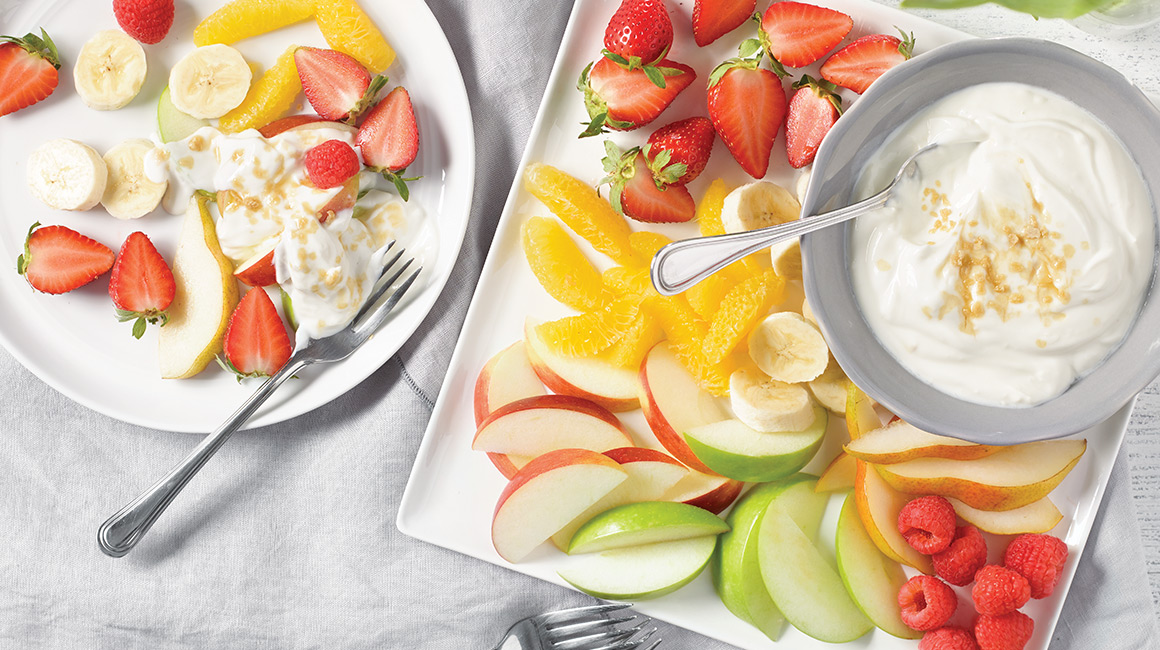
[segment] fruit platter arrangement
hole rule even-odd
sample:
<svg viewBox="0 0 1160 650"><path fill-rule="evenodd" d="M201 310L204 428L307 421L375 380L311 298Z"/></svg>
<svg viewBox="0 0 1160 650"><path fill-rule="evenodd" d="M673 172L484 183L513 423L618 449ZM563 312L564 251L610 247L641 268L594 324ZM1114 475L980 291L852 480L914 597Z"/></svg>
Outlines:
<svg viewBox="0 0 1160 650"><path fill-rule="evenodd" d="M604 598L636 602L643 612L745 648L818 647L850 642L873 648L1046 648L1126 425L1126 412L1077 437L1006 447L973 444L924 432L886 412L844 375L803 297L801 252L796 242L752 254L676 297L653 290L648 267L657 250L673 240L751 230L800 218L800 195L819 144L844 111L889 68L961 35L869 2L671 2L659 0L580 0L576 6L448 376L400 509L399 527L408 534Z"/></svg>
<svg viewBox="0 0 1160 650"><path fill-rule="evenodd" d="M364 8L353 0L272 2L239 0L174 5L173 0L118 0L59 16L31 9L17 22L38 24L36 31L0 40L2 188L9 225L2 239L16 271L2 285L5 306L31 312L35 327L8 322L0 338L34 372L72 398L121 419L166 429L209 431L248 394L245 379L272 375L296 348L340 330L356 315L390 257L404 253L423 269L420 287L370 346L324 382L299 382L258 418L266 424L304 412L346 391L393 354L426 314L446 279L465 229L473 166L471 146L451 156L441 142L448 136L472 138L465 93L447 43L424 4L403 2ZM439 79L425 76L427 64L445 68Z"/></svg>

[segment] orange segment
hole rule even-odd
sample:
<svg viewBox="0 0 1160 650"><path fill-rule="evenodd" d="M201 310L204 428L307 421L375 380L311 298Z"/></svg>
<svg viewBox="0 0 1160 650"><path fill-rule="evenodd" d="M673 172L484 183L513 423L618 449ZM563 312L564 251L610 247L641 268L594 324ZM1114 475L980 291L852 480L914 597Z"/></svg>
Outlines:
<svg viewBox="0 0 1160 650"><path fill-rule="evenodd" d="M629 244L630 229L625 219L614 210L611 205L590 186L582 181L546 164L534 163L527 167L524 177L524 188L542 202L563 222L600 252L606 254L619 264L635 263Z"/></svg>
<svg viewBox="0 0 1160 650"><path fill-rule="evenodd" d="M298 46L292 45L278 58L274 65L252 84L246 97L240 105L220 118L219 128L226 133L235 133L250 128L258 128L264 126L288 113L301 90L301 85L294 59L294 53Z"/></svg>
<svg viewBox="0 0 1160 650"><path fill-rule="evenodd" d="M618 267L607 268L602 275L602 279L605 286L622 298L629 299L638 303L646 297L657 294L652 286L648 270L637 267Z"/></svg>
<svg viewBox="0 0 1160 650"><path fill-rule="evenodd" d="M655 318L648 311L638 311L636 317L625 334L604 353L604 357L611 363L617 366L634 370L639 368L645 356L654 345L664 339L664 332Z"/></svg>
<svg viewBox="0 0 1160 650"><path fill-rule="evenodd" d="M537 326L537 334L556 352L570 356L588 356L603 351L624 336L632 325L639 308L627 300L615 301L608 309L590 312L543 323Z"/></svg>
<svg viewBox="0 0 1160 650"><path fill-rule="evenodd" d="M736 364L732 358L718 364L710 363L705 357L702 349L704 337L709 326L698 318L689 305L680 297L655 296L643 300L641 307L657 318L668 339L670 347L676 356L697 381L700 386L714 395L722 396L728 394L729 386L729 377Z"/></svg>
<svg viewBox="0 0 1160 650"><path fill-rule="evenodd" d="M564 229L553 219L533 216L521 228L522 245L531 270L548 293L558 301L578 311L594 311L607 307L616 297L603 283L601 275L591 264Z"/></svg>
<svg viewBox="0 0 1160 650"><path fill-rule="evenodd" d="M732 189L721 179L716 179L710 184L697 207L696 214L701 236L713 236L720 235L725 233L721 217L724 200Z"/></svg>
<svg viewBox="0 0 1160 650"><path fill-rule="evenodd" d="M753 276L733 288L725 297L711 322L703 343L703 351L706 359L711 363L719 363L729 355L734 349L767 314L773 304L781 300L785 290L785 281L770 270L759 275Z"/></svg>
<svg viewBox="0 0 1160 650"><path fill-rule="evenodd" d="M330 47L350 55L364 65L372 74L381 72L388 68L395 59L395 53L373 22L354 0L317 0L315 4L316 21L320 30Z"/></svg>
<svg viewBox="0 0 1160 650"><path fill-rule="evenodd" d="M725 269L708 277L687 290L684 294L693 310L703 319L707 322L711 322L729 291L738 284L737 280Z"/></svg>
<svg viewBox="0 0 1160 650"><path fill-rule="evenodd" d="M193 42L197 47L218 43L229 45L244 39L272 31L307 19L314 15L314 0L235 0L226 4L208 16L194 29Z"/></svg>
<svg viewBox="0 0 1160 650"><path fill-rule="evenodd" d="M661 248L673 242L671 239L661 234L649 231L632 232L629 238L629 245L637 259L637 263L647 268L651 267L652 259Z"/></svg>

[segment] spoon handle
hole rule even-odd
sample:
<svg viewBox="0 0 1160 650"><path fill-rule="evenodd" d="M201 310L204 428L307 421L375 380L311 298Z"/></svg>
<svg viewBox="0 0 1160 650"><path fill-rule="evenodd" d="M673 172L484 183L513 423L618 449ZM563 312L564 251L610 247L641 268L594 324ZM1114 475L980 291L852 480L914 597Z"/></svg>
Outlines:
<svg viewBox="0 0 1160 650"><path fill-rule="evenodd" d="M255 392L230 418L211 434L205 437L187 457L146 491L104 522L98 530L98 544L102 551L110 557L122 557L135 546L183 488L235 431L239 429L282 383L312 361L297 355L288 361L282 369L263 383Z"/></svg>
<svg viewBox="0 0 1160 650"><path fill-rule="evenodd" d="M686 290L724 267L753 253L790 239L852 219L883 206L889 197L890 187L863 201L826 213L760 229L716 236L688 239L668 244L657 252L651 263L651 277L655 288L661 295L676 295Z"/></svg>

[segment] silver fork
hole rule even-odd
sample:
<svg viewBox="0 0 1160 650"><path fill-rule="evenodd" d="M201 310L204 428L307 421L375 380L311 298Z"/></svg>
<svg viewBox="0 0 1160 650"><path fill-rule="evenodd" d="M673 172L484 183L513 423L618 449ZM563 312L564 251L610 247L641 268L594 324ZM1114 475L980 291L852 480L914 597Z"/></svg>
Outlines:
<svg viewBox="0 0 1160 650"><path fill-rule="evenodd" d="M609 615L632 606L628 604L602 604L549 612L520 620L511 627L494 650L636 650L655 650L661 643L660 637L644 648L640 647L652 638L658 628L644 629L651 619L645 618L638 623L636 614L613 618ZM631 627L620 626L627 623L637 623ZM511 645L513 638L519 645Z"/></svg>
<svg viewBox="0 0 1160 650"><path fill-rule="evenodd" d="M98 531L98 544L104 553L112 557L123 557L135 546L183 488L235 431L239 429L285 380L309 365L339 361L346 358L373 334L411 286L422 269L416 269L380 304L376 304L415 260L409 258L387 278L383 279L402 257L404 252L401 248L384 266L374 289L364 305L347 327L331 336L314 340L295 352L278 372L268 378L238 410L216 430L201 441L189 455L154 485L103 523ZM395 241L387 245L388 252L393 248Z"/></svg>

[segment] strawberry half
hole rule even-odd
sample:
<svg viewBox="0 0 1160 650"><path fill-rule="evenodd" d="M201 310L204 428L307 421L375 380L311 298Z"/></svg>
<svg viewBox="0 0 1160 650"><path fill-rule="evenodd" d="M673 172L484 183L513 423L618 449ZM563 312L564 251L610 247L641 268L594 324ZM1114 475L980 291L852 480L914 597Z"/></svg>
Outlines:
<svg viewBox="0 0 1160 650"><path fill-rule="evenodd" d="M603 55L628 70L644 69L652 82L662 89L665 85L664 74L656 65L670 49L673 39L673 27L663 0L624 0L611 18L605 32Z"/></svg>
<svg viewBox="0 0 1160 650"><path fill-rule="evenodd" d="M59 82L60 59L55 44L42 28L40 37L30 33L21 38L10 36L0 36L0 116L9 114L43 100L53 93Z"/></svg>
<svg viewBox="0 0 1160 650"><path fill-rule="evenodd" d="M708 113L717 133L741 167L752 177L760 179L766 175L773 146L786 114L786 97L780 77L771 71L759 68L761 54L754 58L744 58L760 51L760 45L753 39L741 44L742 57L729 60L717 67L710 76L708 95Z"/></svg>
<svg viewBox="0 0 1160 650"><path fill-rule="evenodd" d="M852 30L853 22L850 16L834 10L803 3L786 1L772 4L760 20L759 37L763 48L770 58L773 70L781 77L790 76L785 67L801 67L813 64L838 44Z"/></svg>
<svg viewBox="0 0 1160 650"><path fill-rule="evenodd" d="M708 118L699 116L671 123L654 131L642 149L648 166L659 186L674 184L684 185L692 181L703 171L711 154L716 134L712 123Z"/></svg>
<svg viewBox="0 0 1160 650"><path fill-rule="evenodd" d="M662 223L685 222L692 220L695 215L695 202L686 187L680 184L664 185L655 179L640 148L633 148L624 153L611 141L605 141L606 156L602 161L608 176L600 182L610 184L610 201L613 207L624 216L646 223Z"/></svg>
<svg viewBox="0 0 1160 650"><path fill-rule="evenodd" d="M915 43L913 35L900 31L902 38L880 34L870 35L860 38L832 55L820 68L820 75L826 80L860 94L865 92L870 85L888 70L912 57Z"/></svg>
<svg viewBox="0 0 1160 650"><path fill-rule="evenodd" d="M659 62L657 67L665 76L665 87L655 85L644 70L628 70L603 57L582 71L577 86L584 96L585 106L590 120L580 137L594 136L611 129L625 131L641 127L655 120L672 102L677 96L695 80L697 74L689 66L664 59Z"/></svg>
<svg viewBox="0 0 1160 650"><path fill-rule="evenodd" d="M695 42L702 47L707 46L722 36L742 25L755 14L756 0L696 0L692 16L692 26Z"/></svg>
<svg viewBox="0 0 1160 650"><path fill-rule="evenodd" d="M806 74L792 86L797 90L790 102L786 127L787 158L793 168L800 168L812 162L822 141L841 114L841 100L835 93L836 87L829 82L816 80Z"/></svg>
<svg viewBox="0 0 1160 650"><path fill-rule="evenodd" d="M225 360L218 359L222 366L237 375L239 381L247 377L260 377L273 375L285 365L292 353L292 346L284 324L266 291L259 287L251 289L244 295L231 315L223 341Z"/></svg>
<svg viewBox="0 0 1160 650"><path fill-rule="evenodd" d="M33 288L44 293L61 294L85 285L109 270L113 266L115 255L110 248L69 228L60 225L41 227L38 221L30 227L25 243L24 252L17 259L17 272L23 276Z"/></svg>
<svg viewBox="0 0 1160 650"><path fill-rule="evenodd" d="M176 289L174 277L169 267L146 235L140 231L129 234L124 242L113 266L109 287L109 294L115 306L118 320L122 322L134 321L132 335L139 339L144 333L148 323L159 323L162 327L167 321L168 315L165 311L173 301Z"/></svg>
<svg viewBox="0 0 1160 650"><path fill-rule="evenodd" d="M402 177L405 170L417 157L419 146L419 135L417 122L408 91L401 86L395 88L372 109L361 126L356 137L356 143L360 149L364 163L373 171L380 173L394 184L399 194L405 201L409 199L409 190L406 183L420 177Z"/></svg>
<svg viewBox="0 0 1160 650"><path fill-rule="evenodd" d="M376 75L373 79L361 64L352 57L344 53L332 50L309 47L299 47L294 54L295 63L304 93L312 108L324 119L355 124L358 118L373 102L378 93L388 80L384 75Z"/></svg>

